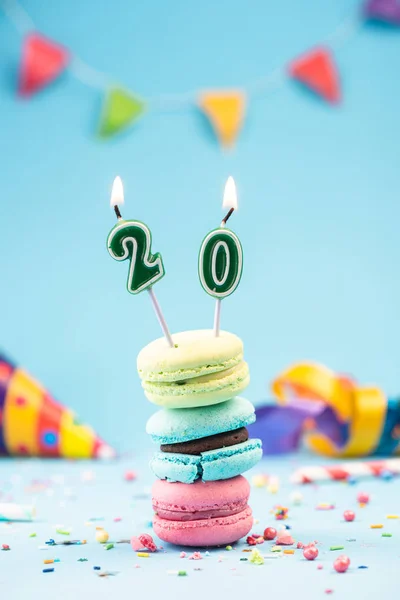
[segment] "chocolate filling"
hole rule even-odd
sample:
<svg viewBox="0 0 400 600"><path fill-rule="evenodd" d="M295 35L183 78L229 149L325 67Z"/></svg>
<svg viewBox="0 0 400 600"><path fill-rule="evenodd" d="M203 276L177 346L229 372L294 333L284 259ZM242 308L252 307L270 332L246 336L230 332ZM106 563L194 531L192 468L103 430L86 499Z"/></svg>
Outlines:
<svg viewBox="0 0 400 600"><path fill-rule="evenodd" d="M238 429L186 442L170 444L164 444L160 446L160 451L168 453L176 453L194 455L199 455L203 452L230 446L244 442L248 440L248 433L247 428L243 427Z"/></svg>

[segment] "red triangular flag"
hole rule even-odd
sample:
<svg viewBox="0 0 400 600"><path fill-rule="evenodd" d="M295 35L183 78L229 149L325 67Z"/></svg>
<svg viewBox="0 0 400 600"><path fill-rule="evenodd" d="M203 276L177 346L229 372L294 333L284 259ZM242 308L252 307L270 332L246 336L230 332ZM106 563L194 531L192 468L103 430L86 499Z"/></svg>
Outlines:
<svg viewBox="0 0 400 600"><path fill-rule="evenodd" d="M69 60L69 54L67 50L61 46L37 33L33 33L28 35L25 39L23 48L19 79L19 94L23 96L29 96L41 89L57 78L65 69Z"/></svg>
<svg viewBox="0 0 400 600"><path fill-rule="evenodd" d="M290 76L302 83L329 102L336 103L340 100L340 85L338 73L334 61L333 56L329 49L323 48L317 48L291 62L288 68Z"/></svg>

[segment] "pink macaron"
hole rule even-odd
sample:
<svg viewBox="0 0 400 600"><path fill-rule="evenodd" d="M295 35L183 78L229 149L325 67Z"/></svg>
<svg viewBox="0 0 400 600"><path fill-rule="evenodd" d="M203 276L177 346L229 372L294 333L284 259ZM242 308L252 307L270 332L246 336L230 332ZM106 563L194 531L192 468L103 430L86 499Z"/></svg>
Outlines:
<svg viewBox="0 0 400 600"><path fill-rule="evenodd" d="M246 479L240 475L231 479L205 482L199 480L190 485L179 483L171 483L164 480L156 480L152 490L153 507L156 514L153 520L153 528L158 537L164 541L177 545L196 546L216 546L232 543L249 533L253 524L252 511L247 504L250 491L250 486Z"/></svg>

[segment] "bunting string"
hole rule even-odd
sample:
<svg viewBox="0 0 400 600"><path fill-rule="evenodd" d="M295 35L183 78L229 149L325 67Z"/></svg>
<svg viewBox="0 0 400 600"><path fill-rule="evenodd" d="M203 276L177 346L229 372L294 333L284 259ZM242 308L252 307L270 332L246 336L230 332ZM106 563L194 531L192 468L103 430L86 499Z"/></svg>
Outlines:
<svg viewBox="0 0 400 600"><path fill-rule="evenodd" d="M179 94L165 94L148 98L144 98L115 81L111 77L88 64L78 56L58 43L42 35L29 15L17 0L0 0L0 7L23 39L22 57L20 66L18 94L28 97L46 87L66 71L83 84L103 93L103 104L97 129L98 136L103 139L109 138L131 127L148 112L159 113L172 113L196 107L207 117L221 145L227 148L235 143L246 116L250 101L256 96L271 92L283 86L288 79L293 79L315 93L319 98L333 105L339 103L342 95L339 75L334 54L359 33L366 21L380 21L393 26L400 26L400 0L367 0L360 10L344 19L322 42L288 63L283 63L269 73L235 89L194 90Z"/></svg>

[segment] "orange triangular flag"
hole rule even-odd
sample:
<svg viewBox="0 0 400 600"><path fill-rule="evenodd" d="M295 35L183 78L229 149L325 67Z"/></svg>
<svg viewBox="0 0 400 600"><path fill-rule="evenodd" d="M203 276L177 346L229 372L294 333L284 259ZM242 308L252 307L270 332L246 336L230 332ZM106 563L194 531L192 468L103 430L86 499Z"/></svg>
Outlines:
<svg viewBox="0 0 400 600"><path fill-rule="evenodd" d="M38 33L33 33L28 35L24 41L20 68L19 81L19 94L23 96L29 96L46 86L58 77L65 69L69 61L69 54L67 50L58 44L46 38Z"/></svg>
<svg viewBox="0 0 400 600"><path fill-rule="evenodd" d="M208 118L221 144L226 147L233 145L239 132L245 116L246 100L245 94L239 90L227 91L203 92L198 99L198 103L199 107Z"/></svg>
<svg viewBox="0 0 400 600"><path fill-rule="evenodd" d="M340 86L339 77L332 53L326 48L316 48L291 62L288 68L290 76L299 81L326 100L332 103L337 103L340 99Z"/></svg>

